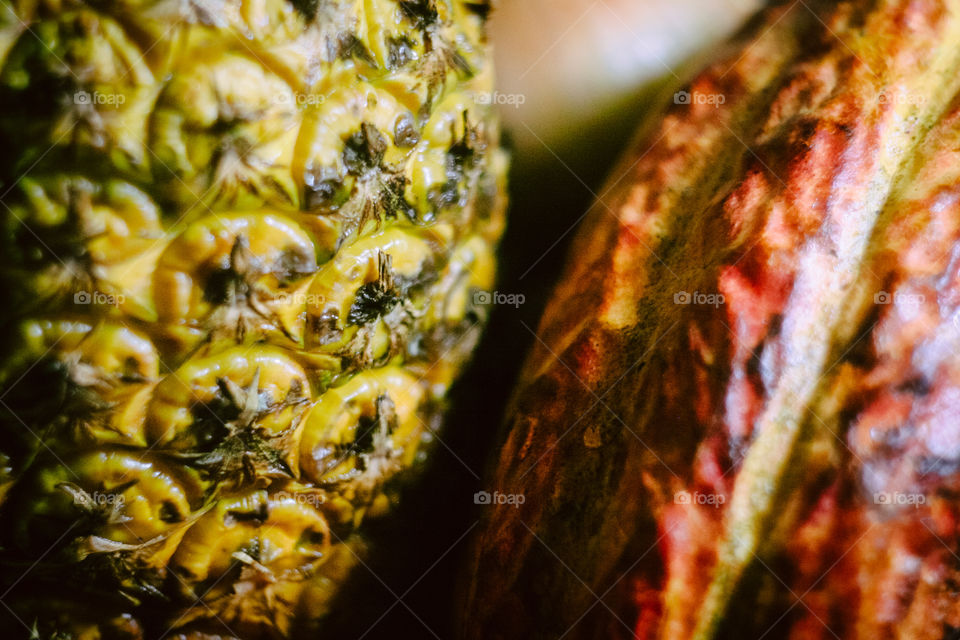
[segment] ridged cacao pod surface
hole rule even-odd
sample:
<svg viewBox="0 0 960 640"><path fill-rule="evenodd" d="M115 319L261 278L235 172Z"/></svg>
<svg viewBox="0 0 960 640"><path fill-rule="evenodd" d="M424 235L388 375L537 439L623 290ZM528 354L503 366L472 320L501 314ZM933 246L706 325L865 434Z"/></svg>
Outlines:
<svg viewBox="0 0 960 640"><path fill-rule="evenodd" d="M662 118L646 127L580 229L522 375L488 489L525 496L521 505L486 506L474 549L461 629L468 638L641 638L942 639L958 637L960 568L960 42L960 2L916 0L785 4L767 10L671 103Z"/></svg>

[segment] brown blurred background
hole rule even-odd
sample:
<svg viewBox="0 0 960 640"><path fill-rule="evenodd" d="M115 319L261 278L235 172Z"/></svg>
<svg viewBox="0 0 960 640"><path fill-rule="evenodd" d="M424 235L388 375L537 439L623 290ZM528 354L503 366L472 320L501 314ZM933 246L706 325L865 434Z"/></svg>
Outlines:
<svg viewBox="0 0 960 640"><path fill-rule="evenodd" d="M501 0L491 17L490 33L497 57L498 91L495 97L502 114L505 144L512 150L509 223L501 245L498 292L524 295L522 306L496 306L471 368L454 389L449 419L422 475L406 490L401 507L389 517L366 523L374 546L366 568L359 569L330 622L330 638L455 638L456 592L467 539L480 513L472 495L483 487L486 462L496 441L512 385L538 324L543 305L561 269L576 224L602 189L609 170L643 118L655 115L663 101L762 3L758 0Z"/></svg>

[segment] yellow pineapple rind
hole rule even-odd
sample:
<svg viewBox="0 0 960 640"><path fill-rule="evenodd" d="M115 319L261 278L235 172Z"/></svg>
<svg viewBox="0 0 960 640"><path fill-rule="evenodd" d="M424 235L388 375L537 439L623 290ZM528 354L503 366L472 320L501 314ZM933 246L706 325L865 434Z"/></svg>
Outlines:
<svg viewBox="0 0 960 640"><path fill-rule="evenodd" d="M57 562L61 576L84 576L103 593L126 594L94 614L65 603L60 614L39 619L48 630L81 634L102 624L138 628L136 603L152 603L160 593L171 602L167 622L175 629L210 629L243 637L287 635L305 611L322 612L362 546L355 534L365 514L378 512L391 502L390 481L415 464L435 428L443 397L472 349L485 313L475 294L494 284L493 250L503 228L505 161L491 104L492 74L484 33L485 3L456 0L317 0L159 0L86 4L69 0L21 0L0 11L0 137L11 152L0 163L4 231L0 275L11 299L1 316L10 337L0 362L0 492L3 514L15 522L2 553ZM25 619L37 610L26 600L20 610ZM43 563L31 579L44 579Z"/></svg>

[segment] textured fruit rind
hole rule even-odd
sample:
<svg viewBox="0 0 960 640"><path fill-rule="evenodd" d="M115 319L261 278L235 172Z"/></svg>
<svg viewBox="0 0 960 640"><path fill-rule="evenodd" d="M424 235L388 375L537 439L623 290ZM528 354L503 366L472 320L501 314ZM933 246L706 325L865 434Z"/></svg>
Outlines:
<svg viewBox="0 0 960 640"><path fill-rule="evenodd" d="M954 600L957 577L960 383L960 204L957 180L960 163L960 4L916 0L899 2L785 3L764 13L734 46L678 93L663 118L648 125L579 231L566 269L546 311L509 416L508 431L489 485L502 492L526 495L520 508L490 509L477 539L463 627L465 637L544 637L739 638L750 637L951 638L960 624Z"/></svg>
<svg viewBox="0 0 960 640"><path fill-rule="evenodd" d="M42 1L5 2L0 10L0 184L2 191L0 280L8 295L0 319L5 339L0 366L0 485L3 494L2 581L15 617L47 634L123 627L130 638L184 628L252 638L292 634L298 624L314 625L363 546L354 533L365 514L389 507L400 471L415 465L438 422L446 391L471 351L486 312L473 293L492 288L493 252L503 226L505 161L490 100L492 77L484 28L489 3L457 0L128 0L106 3ZM102 605L86 611L64 587L82 580ZM162 626L145 629L127 614L142 605ZM56 607L30 599L45 592Z"/></svg>

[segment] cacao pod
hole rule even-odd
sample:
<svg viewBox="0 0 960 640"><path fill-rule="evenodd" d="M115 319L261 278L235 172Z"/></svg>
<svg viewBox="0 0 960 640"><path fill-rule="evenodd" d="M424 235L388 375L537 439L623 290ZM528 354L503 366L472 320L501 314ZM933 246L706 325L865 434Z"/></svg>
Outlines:
<svg viewBox="0 0 960 640"><path fill-rule="evenodd" d="M853 2L789 3L768 9L670 104L663 118L646 126L580 228L564 272L541 321L508 416L506 434L487 488L525 499L486 508L476 541L460 629L467 638L778 638L943 639L960 637L960 144L960 4L954 0L866 0Z"/></svg>

